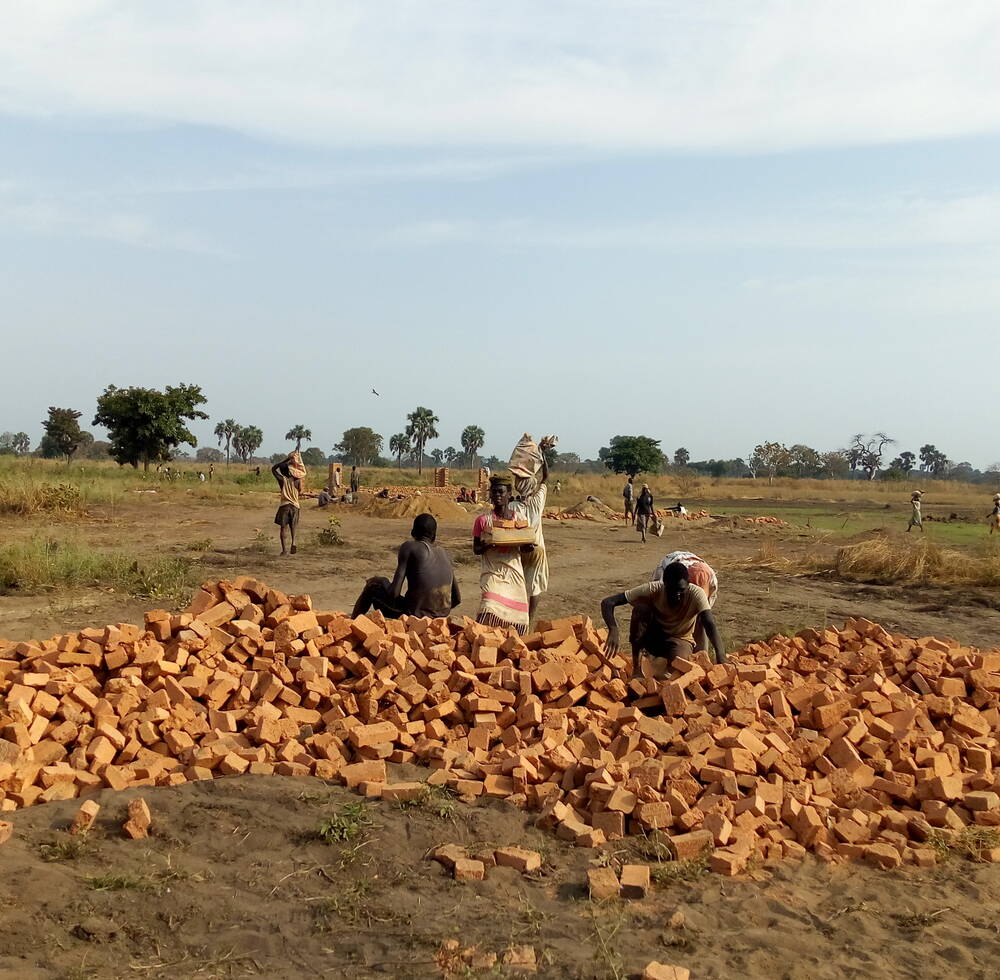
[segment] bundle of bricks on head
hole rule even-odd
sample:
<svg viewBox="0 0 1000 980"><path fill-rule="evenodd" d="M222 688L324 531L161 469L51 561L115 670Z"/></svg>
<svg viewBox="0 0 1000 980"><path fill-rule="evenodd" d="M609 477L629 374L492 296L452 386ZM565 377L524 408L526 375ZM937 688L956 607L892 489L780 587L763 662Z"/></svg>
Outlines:
<svg viewBox="0 0 1000 980"><path fill-rule="evenodd" d="M113 789L175 784L246 772L312 776L344 783L367 795L402 799L423 787L389 781L386 762L429 765L428 784L447 786L463 797L495 796L538 814L538 823L579 846L593 847L630 833L661 831L678 859L705 855L719 873L737 874L751 859L793 857L812 851L825 860L859 859L883 867L933 863L936 843L976 826L1000 826L998 756L1000 652L982 652L950 642L895 636L867 620L750 645L721 666L700 655L676 662L668 679L616 677L601 656L605 636L582 615L540 625L540 631L522 638L466 621L379 618L314 611L308 596L287 596L249 577L204 585L185 614L150 611L143 627L120 625L65 635L42 643L0 643L0 810Z"/></svg>

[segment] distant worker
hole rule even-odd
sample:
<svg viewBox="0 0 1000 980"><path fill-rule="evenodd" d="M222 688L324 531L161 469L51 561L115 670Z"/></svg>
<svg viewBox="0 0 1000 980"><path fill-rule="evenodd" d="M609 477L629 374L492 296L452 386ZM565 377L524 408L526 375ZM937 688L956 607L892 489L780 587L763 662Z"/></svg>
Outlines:
<svg viewBox="0 0 1000 980"><path fill-rule="evenodd" d="M634 527L635 521L634 492L634 477L629 475L622 491L624 507L624 513L626 524L630 521Z"/></svg>
<svg viewBox="0 0 1000 980"><path fill-rule="evenodd" d="M1000 492L993 495L993 507L989 517L989 532L991 536L995 531L1000 533Z"/></svg>
<svg viewBox="0 0 1000 980"><path fill-rule="evenodd" d="M320 492L318 496L317 505L319 508L323 508L327 506L332 502L333 498L326 486Z"/></svg>
<svg viewBox="0 0 1000 980"><path fill-rule="evenodd" d="M717 574L713 568L696 554L686 551L674 551L665 556L653 571L652 581L662 581L665 570L670 564L679 563L687 568L690 583L699 587L705 592L710 606L713 610L719 591ZM707 637L700 621L694 636L695 650L707 650Z"/></svg>
<svg viewBox="0 0 1000 980"><path fill-rule="evenodd" d="M522 513L535 532L534 550L521 555L529 607L529 621L534 620L541 596L548 591L549 571L542 524L542 520L547 494L548 466L542 453L540 470L535 478L515 475L514 480L518 498L514 505L515 511Z"/></svg>
<svg viewBox="0 0 1000 980"><path fill-rule="evenodd" d="M633 605L628 639L632 650L633 674L638 674L642 652L654 658L665 658L669 666L676 656L691 657L695 650L695 631L701 625L712 645L717 663L725 661L724 648L705 592L698 586L690 583L688 569L679 561L665 567L663 578L605 598L601 605L602 616L608 628L607 655L612 657L621 650L620 632L615 617L615 608L627 604Z"/></svg>
<svg viewBox="0 0 1000 980"><path fill-rule="evenodd" d="M360 473L357 466L352 466L350 477L350 491L352 495L352 501L356 503L356 495L358 494L360 486Z"/></svg>
<svg viewBox="0 0 1000 980"><path fill-rule="evenodd" d="M437 522L431 514L421 514L414 519L411 532L412 540L403 543L397 551L397 566L392 582L384 577L373 577L368 580L353 609L352 616L356 617L365 613L373 607L389 618L397 618L402 615L432 618L447 617L462 600L450 556L446 550L436 544ZM405 582L407 588L406 595L401 594Z"/></svg>
<svg viewBox="0 0 1000 980"><path fill-rule="evenodd" d="M921 503L922 491L916 490L911 495L911 516L907 528L907 534L914 527L918 528L923 532L921 509Z"/></svg>
<svg viewBox="0 0 1000 980"><path fill-rule="evenodd" d="M297 553L296 534L300 513L300 496L305 476L305 470L298 452L293 453L270 468L279 486L280 502L273 522L278 525L281 545L281 556ZM290 550L288 540L290 536Z"/></svg>
<svg viewBox="0 0 1000 980"><path fill-rule="evenodd" d="M206 482L206 474L202 471L197 471L197 477L200 482Z"/></svg>
<svg viewBox="0 0 1000 980"><path fill-rule="evenodd" d="M213 480L214 474L214 463L210 463L208 474L208 479L210 483Z"/></svg>
<svg viewBox="0 0 1000 980"><path fill-rule="evenodd" d="M504 522L513 525L518 515L512 504L512 476L502 474L490 478L489 492L492 510L478 516L473 526L473 553L481 557L480 587L481 601L476 621L483 625L512 629L521 634L526 634L529 622L529 605L522 556L534 549L532 545L493 545L491 538L495 523Z"/></svg>
<svg viewBox="0 0 1000 980"><path fill-rule="evenodd" d="M561 480L557 480L555 486L555 492L560 494L561 490Z"/></svg>
<svg viewBox="0 0 1000 980"><path fill-rule="evenodd" d="M634 522L641 536L643 543L646 543L646 532L651 523L655 526L655 506L653 496L648 485L644 483L635 505Z"/></svg>
<svg viewBox="0 0 1000 980"><path fill-rule="evenodd" d="M684 507L679 500L675 507L668 508L668 510L678 516L683 516L688 513L687 509Z"/></svg>

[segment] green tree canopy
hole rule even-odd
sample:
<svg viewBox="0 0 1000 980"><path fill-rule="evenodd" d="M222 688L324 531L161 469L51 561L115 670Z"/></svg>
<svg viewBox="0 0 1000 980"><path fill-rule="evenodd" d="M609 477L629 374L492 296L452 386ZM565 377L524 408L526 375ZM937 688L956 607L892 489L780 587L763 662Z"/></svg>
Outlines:
<svg viewBox="0 0 1000 980"><path fill-rule="evenodd" d="M485 435L484 431L480 426L474 425L469 425L464 428L460 437L461 444L468 458L469 463L472 468L476 468L477 462L477 453L483 447L485 440Z"/></svg>
<svg viewBox="0 0 1000 980"><path fill-rule="evenodd" d="M343 434L342 440L334 447L334 451L343 455L354 465L361 466L370 464L381 453L383 442L382 436L368 427L356 427L346 430Z"/></svg>
<svg viewBox="0 0 1000 980"><path fill-rule="evenodd" d="M946 471L948 463L947 456L932 444L925 444L919 451L919 457L924 467L927 471L936 475L941 475Z"/></svg>
<svg viewBox="0 0 1000 980"><path fill-rule="evenodd" d="M225 460L225 456L220 450L213 447L202 447L197 450L195 457L198 462L213 463L220 463Z"/></svg>
<svg viewBox="0 0 1000 980"><path fill-rule="evenodd" d="M673 461L675 466L682 467L687 466L690 460L690 453L685 447L680 447L674 452Z"/></svg>
<svg viewBox="0 0 1000 980"><path fill-rule="evenodd" d="M295 451L300 451L302 441L312 439L312 434L311 430L301 424L297 424L290 429L285 435L285 440L294 440L296 443Z"/></svg>
<svg viewBox="0 0 1000 980"><path fill-rule="evenodd" d="M397 467L401 468L402 457L410 451L410 441L408 437L405 433L397 433L390 437L389 444L389 452L397 458Z"/></svg>
<svg viewBox="0 0 1000 980"><path fill-rule="evenodd" d="M429 440L438 438L439 434L436 428L439 418L428 408L418 406L415 410L407 415L408 423L405 433L410 439L417 455L418 473L422 473L422 465L425 445Z"/></svg>
<svg viewBox="0 0 1000 980"><path fill-rule="evenodd" d="M660 441L647 436L637 435L617 435L610 440L610 445L599 450L599 457L606 467L616 473L625 473L635 477L639 472L653 473L659 472L667 460L659 447Z"/></svg>
<svg viewBox="0 0 1000 980"><path fill-rule="evenodd" d="M263 434L260 428L253 425L240 427L232 439L232 446L238 457L245 463L249 463L254 454L263 442Z"/></svg>
<svg viewBox="0 0 1000 980"><path fill-rule="evenodd" d="M0 455L23 455L30 450L30 440L27 434L23 432L11 433L13 432L4 432L0 437Z"/></svg>
<svg viewBox="0 0 1000 980"><path fill-rule="evenodd" d="M307 466L316 467L321 467L326 465L327 457L323 450L318 447L308 447L302 454L303 463Z"/></svg>
<svg viewBox="0 0 1000 980"><path fill-rule="evenodd" d="M225 457L227 465L230 463L231 455L231 443L233 438L242 427L235 420L230 418L217 423L214 429L214 434L217 438L220 446L225 445Z"/></svg>
<svg viewBox="0 0 1000 980"><path fill-rule="evenodd" d="M153 389L133 387L122 390L111 384L97 400L97 411L93 423L108 428L111 447L110 455L121 465L127 464L137 467L141 463L147 471L151 462L164 462L170 460L172 450L182 443L197 447L197 439L185 425L185 420L208 419L208 415L196 407L207 402L199 386L181 384L177 386L167 386L163 392Z"/></svg>
<svg viewBox="0 0 1000 980"><path fill-rule="evenodd" d="M65 456L68 462L84 441L84 435L78 421L83 413L67 408L49 407L47 419L41 422L45 431L39 447L40 454L47 458L56 458ZM89 442L93 442L92 435Z"/></svg>

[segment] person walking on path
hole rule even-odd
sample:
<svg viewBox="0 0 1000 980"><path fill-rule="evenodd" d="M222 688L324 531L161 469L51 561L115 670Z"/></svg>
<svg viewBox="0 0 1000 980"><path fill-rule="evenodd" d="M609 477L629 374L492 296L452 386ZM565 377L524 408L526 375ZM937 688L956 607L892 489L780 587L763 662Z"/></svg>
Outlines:
<svg viewBox="0 0 1000 980"><path fill-rule="evenodd" d="M911 506L912 510L910 520L907 527L907 534L914 527L919 528L923 534L923 529L921 511L921 499L923 491L917 490L911 494Z"/></svg>
<svg viewBox="0 0 1000 980"><path fill-rule="evenodd" d="M512 505L512 476L505 474L490 477L489 491L492 510L477 517L473 529L473 552L481 558L480 586L482 599L476 621L483 625L512 629L522 635L527 632L529 621L529 604L521 555L534 549L532 545L496 545L491 541L494 528L517 526L519 516ZM521 525L527 528L527 522L521 517Z"/></svg>
<svg viewBox="0 0 1000 980"><path fill-rule="evenodd" d="M634 487L634 477L630 475L627 479L622 492L624 507L624 514L626 523L629 523L631 517L631 524L635 526Z"/></svg>
<svg viewBox="0 0 1000 980"><path fill-rule="evenodd" d="M281 544L281 556L297 553L296 534L300 513L300 497L306 472L300 454L296 451L270 468L279 486L280 502L273 522L278 525Z"/></svg>
<svg viewBox="0 0 1000 980"><path fill-rule="evenodd" d="M634 521L644 544L646 540L646 531L652 521L655 525L655 508L653 496L647 483L643 485L635 506Z"/></svg>

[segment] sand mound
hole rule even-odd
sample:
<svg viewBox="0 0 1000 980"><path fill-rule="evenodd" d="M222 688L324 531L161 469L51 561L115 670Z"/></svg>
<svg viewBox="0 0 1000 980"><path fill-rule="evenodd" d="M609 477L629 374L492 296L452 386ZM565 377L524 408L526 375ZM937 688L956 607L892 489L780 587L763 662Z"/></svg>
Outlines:
<svg viewBox="0 0 1000 980"><path fill-rule="evenodd" d="M580 518L603 522L621 520L622 516L601 501L585 499L574 505L563 509L558 514L558 518Z"/></svg>
<svg viewBox="0 0 1000 980"><path fill-rule="evenodd" d="M371 497L356 507L357 512L370 516L384 518L403 518L414 517L426 513L440 519L468 520L470 515L463 506L452 500L432 495L420 495L398 500Z"/></svg>

